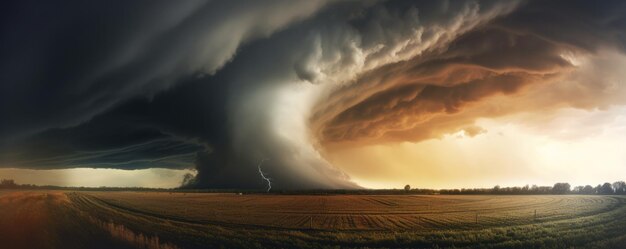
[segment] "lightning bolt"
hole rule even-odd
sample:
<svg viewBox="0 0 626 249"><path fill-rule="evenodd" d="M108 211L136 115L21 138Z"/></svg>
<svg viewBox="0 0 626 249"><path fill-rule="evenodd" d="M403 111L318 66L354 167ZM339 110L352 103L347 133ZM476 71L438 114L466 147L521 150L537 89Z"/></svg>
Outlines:
<svg viewBox="0 0 626 249"><path fill-rule="evenodd" d="M266 177L261 169L261 166L264 161L268 160L270 159L262 159L260 163L258 165L258 170L262 178L268 183L268 187L266 192L269 192L271 189L271 178Z"/></svg>

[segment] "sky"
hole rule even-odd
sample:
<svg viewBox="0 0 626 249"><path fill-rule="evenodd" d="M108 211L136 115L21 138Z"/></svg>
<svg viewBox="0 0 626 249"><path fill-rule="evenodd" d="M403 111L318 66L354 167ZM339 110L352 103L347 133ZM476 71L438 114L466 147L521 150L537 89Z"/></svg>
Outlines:
<svg viewBox="0 0 626 249"><path fill-rule="evenodd" d="M193 188L265 189L267 182L259 171L271 179L273 189L401 188L406 184L420 188L462 188L503 186L548 185L562 181L578 186L626 179L626 1L294 1L290 0L236 1L64 1L60 3L27 0L2 2L0 16L0 178L14 179L19 183L68 186L179 187L187 173L195 177L185 184Z"/></svg>

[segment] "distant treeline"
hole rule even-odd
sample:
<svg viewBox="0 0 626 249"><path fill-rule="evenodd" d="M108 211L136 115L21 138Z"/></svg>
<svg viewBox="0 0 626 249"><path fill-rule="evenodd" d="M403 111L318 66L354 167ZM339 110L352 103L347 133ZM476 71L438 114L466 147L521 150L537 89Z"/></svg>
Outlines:
<svg viewBox="0 0 626 249"><path fill-rule="evenodd" d="M373 194L377 195L412 194L417 194L432 195L436 194L455 195L528 195L571 194L596 195L626 195L626 182L622 181L600 184L594 187L590 185L571 187L570 183L557 183L552 186L546 186L528 185L521 187L504 187L496 186L492 188L473 188L451 189L427 189L411 188L408 184L402 189L329 189L307 190L272 190L270 194L316 194L320 195L337 194ZM14 180L8 179L2 179L0 182L0 189L30 189L34 190L41 189L63 190L86 191L148 191L171 192L198 193L229 193L252 194L262 194L266 193L264 190L256 189L243 190L239 189L202 189L174 188L170 189L162 188L120 187L71 187L49 186L41 186L29 184L17 184Z"/></svg>
<svg viewBox="0 0 626 249"><path fill-rule="evenodd" d="M616 181L618 182L599 184L594 187L590 185L571 187L570 183L557 183L552 186L540 186L534 185L530 186L528 185L521 187L504 187L496 186L492 188L456 189L446 189L437 191L441 194L486 194L519 195L554 194L579 194L592 195L596 194L601 195L622 195L626 194L626 182L622 181Z"/></svg>
<svg viewBox="0 0 626 249"><path fill-rule="evenodd" d="M154 188L132 187L108 187L104 186L98 187L69 187L49 185L45 185L21 184L17 184L14 180L8 179L2 179L0 182L0 189L12 189L35 190L67 190L82 191L80 190L89 191L151 191L169 191L172 189L160 188Z"/></svg>

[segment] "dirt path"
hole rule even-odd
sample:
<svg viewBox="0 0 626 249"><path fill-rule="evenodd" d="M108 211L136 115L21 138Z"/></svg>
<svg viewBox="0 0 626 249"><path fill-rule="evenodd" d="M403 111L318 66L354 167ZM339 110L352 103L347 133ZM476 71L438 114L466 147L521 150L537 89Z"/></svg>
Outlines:
<svg viewBox="0 0 626 249"><path fill-rule="evenodd" d="M80 248L130 248L123 243L111 239L106 232L90 224L79 215L65 193L60 191L22 191L3 193L0 197L0 248L13 249L25 249Z"/></svg>
<svg viewBox="0 0 626 249"><path fill-rule="evenodd" d="M55 224L52 223L50 218L52 214L53 206L65 206L69 202L67 198L63 193L57 192L41 193L43 192L16 192L9 193L0 197L0 241L9 248L13 248L17 249L22 248L56 248L54 242L57 240L54 238Z"/></svg>

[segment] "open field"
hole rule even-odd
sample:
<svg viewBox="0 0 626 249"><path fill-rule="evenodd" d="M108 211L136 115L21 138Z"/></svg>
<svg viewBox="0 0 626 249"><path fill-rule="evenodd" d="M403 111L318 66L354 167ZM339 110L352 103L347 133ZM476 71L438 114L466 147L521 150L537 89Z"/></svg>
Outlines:
<svg viewBox="0 0 626 249"><path fill-rule="evenodd" d="M626 198L615 196L494 196L490 195L474 196L356 195L249 195L153 192L48 192L42 191L0 192L0 242L19 248L32 248L33 241L48 242L49 247L35 246L39 248L75 248L85 247L94 248L94 243L104 248L125 246L129 248L317 248L321 247L334 248L540 248L626 248ZM38 236L38 240L24 239Z"/></svg>

